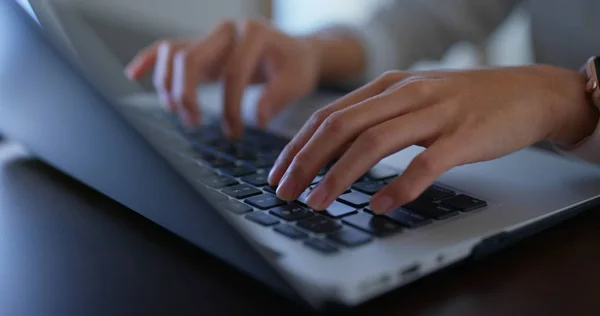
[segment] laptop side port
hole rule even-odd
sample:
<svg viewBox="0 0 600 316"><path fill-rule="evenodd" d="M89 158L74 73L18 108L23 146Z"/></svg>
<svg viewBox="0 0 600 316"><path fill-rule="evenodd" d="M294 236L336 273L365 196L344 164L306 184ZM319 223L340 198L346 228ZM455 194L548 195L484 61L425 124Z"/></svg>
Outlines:
<svg viewBox="0 0 600 316"><path fill-rule="evenodd" d="M402 281L407 282L415 279L419 276L421 267L420 264L415 264L401 270L400 273L399 277Z"/></svg>

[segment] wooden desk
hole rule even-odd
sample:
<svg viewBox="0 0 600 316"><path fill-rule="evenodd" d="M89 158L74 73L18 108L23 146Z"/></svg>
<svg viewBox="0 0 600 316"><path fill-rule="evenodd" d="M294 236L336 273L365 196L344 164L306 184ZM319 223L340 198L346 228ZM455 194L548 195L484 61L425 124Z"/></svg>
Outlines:
<svg viewBox="0 0 600 316"><path fill-rule="evenodd" d="M129 210L86 187L37 160L28 159L18 147L11 144L0 145L0 315L222 315L239 314L308 315L312 312L283 299L269 289L250 279ZM368 303L347 313L355 315L598 315L600 286L600 212L594 210L498 254L480 261L454 267Z"/></svg>

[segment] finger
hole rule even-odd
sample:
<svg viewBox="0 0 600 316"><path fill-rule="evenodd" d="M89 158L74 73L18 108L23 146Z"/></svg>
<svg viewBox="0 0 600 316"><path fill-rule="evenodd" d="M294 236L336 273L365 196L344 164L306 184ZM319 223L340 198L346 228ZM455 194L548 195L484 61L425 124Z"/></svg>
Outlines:
<svg viewBox="0 0 600 316"><path fill-rule="evenodd" d="M172 91L171 95L177 105L177 111L180 118L184 124L190 127L198 125L200 121L200 113L197 104L197 96L196 87L199 79L197 74L199 73L194 70L195 64L194 60L186 51L180 51L174 56L173 63Z"/></svg>
<svg viewBox="0 0 600 316"><path fill-rule="evenodd" d="M389 212L414 200L420 196L435 180L450 168L464 164L471 153L469 152L470 148L460 137L452 136L447 138L442 138L433 143L429 148L414 158L404 173L377 193L371 200L371 206L374 212L379 214Z"/></svg>
<svg viewBox="0 0 600 316"><path fill-rule="evenodd" d="M164 41L158 46L153 78L153 83L159 95L162 104L172 112L176 111L176 102L171 98L173 58L176 52L180 50L183 46L183 43L175 43Z"/></svg>
<svg viewBox="0 0 600 316"><path fill-rule="evenodd" d="M136 55L130 63L126 67L125 73L127 77L131 80L138 80L142 78L149 71L153 68L157 58L158 48L162 42L156 42Z"/></svg>
<svg viewBox="0 0 600 316"><path fill-rule="evenodd" d="M277 115L283 108L295 99L295 95L292 91L290 84L294 84L283 78L279 77L275 77L268 83L267 83L261 96L257 104L257 123L260 128L265 128L271 119Z"/></svg>
<svg viewBox="0 0 600 316"><path fill-rule="evenodd" d="M192 126L199 124L200 120L200 112L197 103L197 93L196 89L202 78L209 75L206 71L209 71L210 67L221 62L223 56L227 56L231 48L233 41L234 30L232 22L224 22L219 25L203 40L198 42L182 51L178 52L173 59L172 93L172 97L179 106L179 114L182 119L187 125Z"/></svg>
<svg viewBox="0 0 600 316"><path fill-rule="evenodd" d="M281 182L285 172L297 154L311 138L314 133L331 114L379 94L386 90L392 84L410 75L407 73L386 73L386 74L336 101L316 112L308 120L297 134L284 149L277 160L269 175L269 181L270 185L277 185Z"/></svg>
<svg viewBox="0 0 600 316"><path fill-rule="evenodd" d="M441 129L441 118L435 116L435 110L429 108L411 113L384 122L363 132L327 173L316 188L312 190L307 202L313 209L322 210L329 206L332 202L359 178L370 170L369 169L383 158L417 143L433 138Z"/></svg>
<svg viewBox="0 0 600 316"><path fill-rule="evenodd" d="M331 160L339 149L349 141L370 128L396 117L417 109L427 104L433 104L435 95L444 94L441 90L441 80L414 80L406 83L400 82L395 88L334 113L326 119L296 156L288 168L286 182L294 182L298 187L298 191L286 192L288 186L285 182L281 184L282 194L291 197L301 194L304 186L310 184L321 168ZM430 122L431 118L426 118L418 123ZM391 139L387 137L384 141L391 142L393 135ZM435 113L427 112L436 117ZM347 186L339 189L344 190Z"/></svg>
<svg viewBox="0 0 600 316"><path fill-rule="evenodd" d="M229 137L236 138L240 137L243 129L241 115L241 104L245 89L258 66L262 54L269 36L267 28L262 23L254 21L249 21L244 26L242 37L233 51L228 61L225 66L224 75L224 112L223 123L224 131Z"/></svg>

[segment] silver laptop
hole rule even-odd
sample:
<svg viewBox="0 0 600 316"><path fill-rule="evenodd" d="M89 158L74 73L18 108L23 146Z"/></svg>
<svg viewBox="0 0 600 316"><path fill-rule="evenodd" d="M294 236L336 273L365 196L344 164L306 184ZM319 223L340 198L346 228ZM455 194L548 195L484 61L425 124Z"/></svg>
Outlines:
<svg viewBox="0 0 600 316"><path fill-rule="evenodd" d="M177 120L157 108L124 104L115 96L121 91L138 91L116 72L109 81L102 70L123 67L113 58L88 57L89 47L101 47L101 42L81 24L76 37L68 30L85 21L77 18L75 11L64 11L46 1L1 1L0 8L0 133L24 144L41 159L119 202L159 225L275 289L279 293L318 308L356 305L460 261L482 257L589 208L600 194L600 168L537 149L526 149L497 160L456 168L445 174L417 201L383 216L374 216L367 207L370 196L401 171L421 149L413 147L389 157L360 179L326 212L317 213L305 207L302 199L289 203L277 199L266 183L266 172L287 140L273 133L249 129L242 141L232 143L222 137L218 128L209 121L203 127L193 131L181 129Z"/></svg>

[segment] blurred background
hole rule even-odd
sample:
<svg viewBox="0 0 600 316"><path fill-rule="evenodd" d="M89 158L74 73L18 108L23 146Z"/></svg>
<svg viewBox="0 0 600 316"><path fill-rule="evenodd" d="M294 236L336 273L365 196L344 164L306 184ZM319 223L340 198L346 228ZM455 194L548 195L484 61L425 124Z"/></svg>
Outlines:
<svg viewBox="0 0 600 316"><path fill-rule="evenodd" d="M79 10L91 24L100 37L113 49L121 61L125 64L141 48L161 37L174 36L201 36L222 18L265 17L272 20L275 25L292 34L304 34L331 23L347 23L356 24L369 18L375 9L390 0L168 0L57 0ZM531 44L529 38L529 18L524 10L517 8L510 17L490 38L484 45L474 46L468 43L458 43L440 60L422 60L412 67L416 69L439 68L463 68L481 65L514 65L532 63Z"/></svg>

